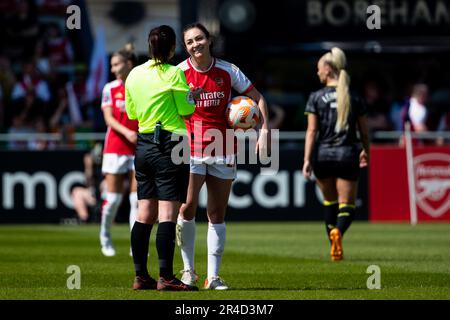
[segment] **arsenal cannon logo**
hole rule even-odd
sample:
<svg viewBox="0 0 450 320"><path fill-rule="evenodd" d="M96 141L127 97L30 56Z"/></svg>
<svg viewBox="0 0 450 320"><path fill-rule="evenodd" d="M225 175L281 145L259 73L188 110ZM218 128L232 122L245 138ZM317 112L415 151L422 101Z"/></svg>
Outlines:
<svg viewBox="0 0 450 320"><path fill-rule="evenodd" d="M425 213L434 218L437 218L443 215L450 207L450 155L443 153L429 153L414 157L414 170L415 176L416 198L417 204Z"/></svg>

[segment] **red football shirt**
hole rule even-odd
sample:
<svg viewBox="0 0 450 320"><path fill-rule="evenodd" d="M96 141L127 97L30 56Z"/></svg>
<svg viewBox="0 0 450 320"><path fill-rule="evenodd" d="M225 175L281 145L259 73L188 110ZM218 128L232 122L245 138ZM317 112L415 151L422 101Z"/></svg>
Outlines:
<svg viewBox="0 0 450 320"><path fill-rule="evenodd" d="M186 120L186 126L190 137L191 153L191 157L198 160L204 160L214 157L219 157L228 154L235 154L235 148L230 148L233 150L226 150L226 129L228 128L226 116L226 109L228 104L231 99L231 88L235 89L240 94L244 94L248 92L254 87L246 76L241 72L239 68L232 64L223 60L214 58L209 69L205 71L200 71L193 66L189 58L178 65L185 73L186 79L192 91L202 87L203 91L197 101L196 99L196 110L189 120ZM223 149L219 150L212 148L206 148L218 137L219 131L222 137ZM233 137L233 146L234 144L234 135Z"/></svg>
<svg viewBox="0 0 450 320"><path fill-rule="evenodd" d="M102 109L108 107L112 107L113 113L113 117L121 124L134 131L138 132L138 122L135 120L130 120L127 115L125 108L125 86L122 80L115 80L106 84L104 87L102 95L102 103L101 105ZM105 139L104 149L103 153L105 154L134 155L136 146L125 138L122 134L109 127L108 127Z"/></svg>

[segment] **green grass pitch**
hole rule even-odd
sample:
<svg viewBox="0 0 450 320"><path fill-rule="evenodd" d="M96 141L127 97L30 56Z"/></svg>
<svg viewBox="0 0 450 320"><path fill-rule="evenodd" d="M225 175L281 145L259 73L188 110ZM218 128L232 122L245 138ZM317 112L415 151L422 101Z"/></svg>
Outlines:
<svg viewBox="0 0 450 320"><path fill-rule="evenodd" d="M354 222L344 240L344 262L331 262L329 258L329 244L326 238L323 224L318 222L267 222L263 223L229 222L227 226L227 238L221 273L232 289L228 291L218 292L201 290L197 292L182 292L132 291L131 286L134 275L132 260L129 254L129 231L127 225L114 225L112 232L118 254L111 258L102 257L98 241L98 225L67 226L61 225L0 225L0 299L146 299L181 300L276 299L281 300L302 299L450 299L450 224L420 224L415 227L404 224L374 224ZM206 272L206 224L199 222L197 232L196 265L202 283ZM81 288L72 290L67 289L67 280L70 275L66 271L69 265L78 265L81 271ZM366 272L369 265L376 265L380 268L381 289L368 290L366 280L372 275ZM154 227L152 232L149 269L152 276L157 277L157 262ZM178 246L175 252L175 272L183 269Z"/></svg>

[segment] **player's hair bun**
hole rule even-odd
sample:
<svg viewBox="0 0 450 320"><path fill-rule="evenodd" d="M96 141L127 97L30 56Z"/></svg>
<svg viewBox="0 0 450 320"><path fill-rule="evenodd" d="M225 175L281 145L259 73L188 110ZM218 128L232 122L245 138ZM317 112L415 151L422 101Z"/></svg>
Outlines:
<svg viewBox="0 0 450 320"><path fill-rule="evenodd" d="M130 42L126 44L125 43L124 50L130 53L134 53L135 49L134 45L132 45L134 44Z"/></svg>

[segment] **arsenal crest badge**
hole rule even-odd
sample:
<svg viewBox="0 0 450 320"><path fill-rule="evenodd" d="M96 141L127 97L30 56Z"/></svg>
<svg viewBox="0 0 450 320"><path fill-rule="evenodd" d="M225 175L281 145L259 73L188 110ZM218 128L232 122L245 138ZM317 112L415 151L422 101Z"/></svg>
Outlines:
<svg viewBox="0 0 450 320"><path fill-rule="evenodd" d="M416 191L416 198L417 204L425 213L434 218L440 217L442 215L450 208L450 155L443 153L430 153L426 154L420 155L414 157L414 168Z"/></svg>

